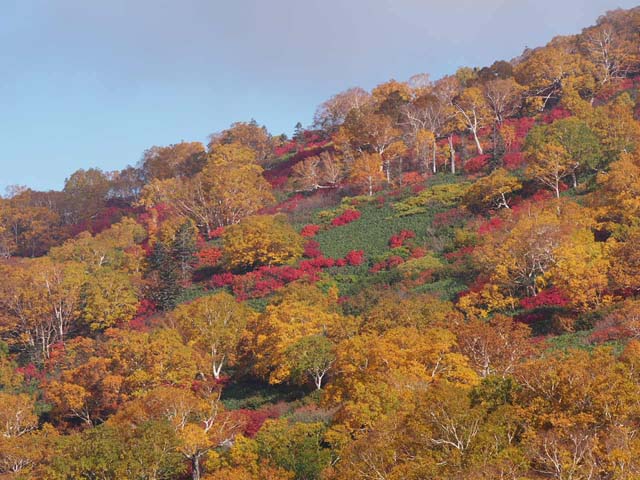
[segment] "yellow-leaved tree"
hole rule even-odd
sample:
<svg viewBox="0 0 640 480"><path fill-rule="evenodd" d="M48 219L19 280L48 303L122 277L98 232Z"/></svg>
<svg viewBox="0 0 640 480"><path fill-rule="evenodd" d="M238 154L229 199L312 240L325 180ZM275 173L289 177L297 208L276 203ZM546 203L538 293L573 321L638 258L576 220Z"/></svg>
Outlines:
<svg viewBox="0 0 640 480"><path fill-rule="evenodd" d="M307 373L312 376L318 389L332 363L331 346L321 338L330 338L342 318L338 312L337 291L331 289L326 294L315 286L302 283L293 283L286 287L248 329L252 333L247 343L248 353L253 359L255 372L260 376L275 384L287 381L302 381Z"/></svg>
<svg viewBox="0 0 640 480"><path fill-rule="evenodd" d="M223 234L223 256L227 265L231 268L238 269L245 269L263 265L275 265L291 263L300 258L303 252L303 239L286 220L283 215L256 215L245 219L238 224L226 228Z"/></svg>
<svg viewBox="0 0 640 480"><path fill-rule="evenodd" d="M216 145L208 155L207 160L201 172L191 178L171 178L164 180L155 179L144 187L139 204L149 207L164 203L169 205L181 216L192 219L207 235L216 227L236 224L244 217L254 214L274 199L269 183L262 177L263 170L256 160L255 153L250 148L235 143Z"/></svg>
<svg viewBox="0 0 640 480"><path fill-rule="evenodd" d="M375 421L396 411L418 391L427 391L435 382L444 381L464 385L474 385L478 378L463 355L455 351L456 339L452 332L438 328L428 328L421 331L413 327L398 327L389 330L382 335L368 334L360 335L344 340L336 348L335 379L328 387L328 401L341 406L336 419L351 432L362 431L371 427Z"/></svg>
<svg viewBox="0 0 640 480"><path fill-rule="evenodd" d="M177 329L182 335L185 341L201 352L204 358L208 359L210 371L214 378L220 378L223 367L235 362L239 343L248 320L254 315L253 311L237 301L229 293L220 292L215 294L197 299L190 303L179 305L171 316L175 321Z"/></svg>
<svg viewBox="0 0 640 480"><path fill-rule="evenodd" d="M363 154L355 159L351 168L350 180L355 183L370 196L372 196L374 190L384 181L384 173L381 166L382 162L380 155L376 154Z"/></svg>

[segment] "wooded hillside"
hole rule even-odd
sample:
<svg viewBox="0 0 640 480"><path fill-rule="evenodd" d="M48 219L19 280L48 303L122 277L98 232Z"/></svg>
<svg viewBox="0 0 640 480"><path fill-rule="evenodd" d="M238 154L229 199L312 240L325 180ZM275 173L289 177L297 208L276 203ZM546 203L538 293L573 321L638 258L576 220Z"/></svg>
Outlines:
<svg viewBox="0 0 640 480"><path fill-rule="evenodd" d="M298 125L293 137L275 136L254 121L234 123L227 130L212 134L207 145L195 141L148 148L138 164L113 173L91 168L72 173L61 192L15 187L0 203L0 479L222 479L229 480L572 479L639 479L640 471L640 8L609 12L579 34L558 38L517 58L480 68L460 68L455 74L435 80L423 73L403 82L391 80L369 91L356 87L337 94L318 107L313 126Z"/></svg>

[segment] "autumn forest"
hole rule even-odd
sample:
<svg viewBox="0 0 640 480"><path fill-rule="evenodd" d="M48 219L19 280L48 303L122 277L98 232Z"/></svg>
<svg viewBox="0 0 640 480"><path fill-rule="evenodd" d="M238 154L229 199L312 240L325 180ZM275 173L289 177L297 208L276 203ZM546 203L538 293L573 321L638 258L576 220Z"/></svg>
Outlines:
<svg viewBox="0 0 640 480"><path fill-rule="evenodd" d="M403 81L390 80L370 90L349 88L319 105L312 126L297 125L292 137L272 134L255 121L238 122L210 136L208 143L188 142L147 148L138 164L116 172L87 167L70 174L61 191L39 191L16 185L0 201L0 479L183 480L400 480L439 479L480 480L622 480L640 477L640 7L609 12L578 34L553 38L548 44L484 67L464 67L438 80L424 73Z"/></svg>

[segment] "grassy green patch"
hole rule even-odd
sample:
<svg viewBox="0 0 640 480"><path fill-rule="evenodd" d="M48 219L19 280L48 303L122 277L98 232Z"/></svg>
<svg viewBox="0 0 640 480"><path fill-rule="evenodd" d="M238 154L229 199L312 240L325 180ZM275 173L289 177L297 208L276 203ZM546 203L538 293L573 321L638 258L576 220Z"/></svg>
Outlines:
<svg viewBox="0 0 640 480"><path fill-rule="evenodd" d="M398 233L402 230L413 230L416 234L416 243L424 243L427 238L427 233L430 229L433 217L432 212L428 212L406 217L396 218L393 209L388 205L367 204L359 208L362 214L361 218L349 224L320 232L315 238L320 244L322 252L328 257L339 258L344 257L350 250L364 250L367 260L383 255L389 248L389 240L391 236Z"/></svg>
<svg viewBox="0 0 640 480"><path fill-rule="evenodd" d="M177 300L177 304L179 304L192 301L203 296L209 295L213 292L205 288L205 286L195 284L191 286L182 290Z"/></svg>
<svg viewBox="0 0 640 480"><path fill-rule="evenodd" d="M599 346L608 346L613 348L615 354L619 355L625 347L626 342L622 340L611 341L599 344L594 344L589 341L589 338L593 331L591 330L587 330L577 332L564 334L549 338L546 342L550 351L556 351L558 350L565 351L573 349L577 349L592 350Z"/></svg>
<svg viewBox="0 0 640 480"><path fill-rule="evenodd" d="M453 278L445 278L435 282L423 284L413 290L416 293L428 293L437 295L444 300L453 301L459 293L467 289L467 285L464 284Z"/></svg>

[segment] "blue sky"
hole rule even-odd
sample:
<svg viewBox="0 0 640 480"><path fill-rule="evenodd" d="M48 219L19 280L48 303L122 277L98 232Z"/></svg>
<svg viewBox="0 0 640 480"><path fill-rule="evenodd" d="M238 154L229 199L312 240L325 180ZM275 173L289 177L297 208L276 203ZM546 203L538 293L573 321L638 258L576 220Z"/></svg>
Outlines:
<svg viewBox="0 0 640 480"><path fill-rule="evenodd" d="M0 0L0 60L4 68L0 77L0 194L7 185L21 184L37 189L62 188L65 178L79 168L99 167L111 171L137 162L145 148L188 140L197 142L235 122L254 118L274 133L291 132L296 122L310 124L316 106L333 94L353 86L372 87L391 78L404 80L417 73L428 72L435 78L453 72L460 66L482 66L520 54L524 47L540 46L556 35L577 32L609 9L634 7L635 2L623 0L305 0Z"/></svg>

